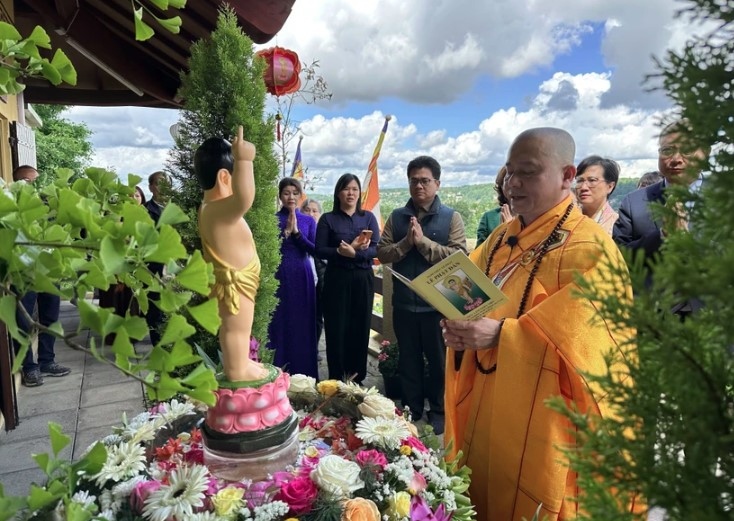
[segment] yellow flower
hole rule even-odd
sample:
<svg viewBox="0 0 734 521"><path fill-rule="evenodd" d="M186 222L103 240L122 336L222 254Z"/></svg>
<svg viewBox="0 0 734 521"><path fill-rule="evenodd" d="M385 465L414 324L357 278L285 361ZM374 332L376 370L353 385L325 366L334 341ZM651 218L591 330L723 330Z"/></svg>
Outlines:
<svg viewBox="0 0 734 521"><path fill-rule="evenodd" d="M318 448L317 450L315 446L310 446L305 449L304 454L308 457L313 458L318 457L319 453Z"/></svg>
<svg viewBox="0 0 734 521"><path fill-rule="evenodd" d="M298 518L288 518L284 521L299 521Z"/></svg>
<svg viewBox="0 0 734 521"><path fill-rule="evenodd" d="M317 390L322 394L328 397L332 396L338 391L339 387L339 382L336 380L325 380L317 384Z"/></svg>
<svg viewBox="0 0 734 521"><path fill-rule="evenodd" d="M226 518L233 518L237 513L243 504L244 489L232 487L228 487L220 490L216 495L212 497L212 501L216 515Z"/></svg>
<svg viewBox="0 0 734 521"><path fill-rule="evenodd" d="M411 497L409 493L401 491L392 495L389 500L389 504L388 513L392 518L397 519L403 518L408 516L410 511L410 505Z"/></svg>
<svg viewBox="0 0 734 521"><path fill-rule="evenodd" d="M402 445L400 448L400 453L403 455L408 456L412 454L412 449L410 446L406 445Z"/></svg>
<svg viewBox="0 0 734 521"><path fill-rule="evenodd" d="M380 513L375 503L369 499L361 498L353 498L345 501L343 505L344 509L341 518L342 521L380 521Z"/></svg>

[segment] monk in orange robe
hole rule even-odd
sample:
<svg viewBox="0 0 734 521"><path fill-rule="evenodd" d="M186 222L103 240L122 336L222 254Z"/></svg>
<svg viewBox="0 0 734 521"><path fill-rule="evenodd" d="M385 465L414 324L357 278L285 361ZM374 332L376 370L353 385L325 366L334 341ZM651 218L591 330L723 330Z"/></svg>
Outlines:
<svg viewBox="0 0 734 521"><path fill-rule="evenodd" d="M599 320L596 302L579 298L575 275L594 282L624 299L632 297L626 280L609 284L609 263L624 267L624 261L609 235L575 206L570 191L575 175L573 138L561 129L541 128L521 132L510 148L504 185L515 218L497 228L471 256L472 261L488 274L508 296L510 301L477 321L443 320L444 335L448 348L446 379L446 442L463 451L463 462L472 469L470 493L480 521L518 521L531 518L541 503L540 519L556 520L575 519L578 512L576 478L559 446L572 446L571 424L566 417L550 410L544 403L549 397L560 396L581 411L603 416L609 412L599 389L591 389L581 373L605 373L605 354L629 352L628 337Z"/></svg>

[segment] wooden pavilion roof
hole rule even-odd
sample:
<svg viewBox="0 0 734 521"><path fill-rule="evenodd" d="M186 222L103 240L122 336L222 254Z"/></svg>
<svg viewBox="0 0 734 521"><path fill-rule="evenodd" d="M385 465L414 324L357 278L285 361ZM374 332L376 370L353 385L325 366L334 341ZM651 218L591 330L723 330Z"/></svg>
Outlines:
<svg viewBox="0 0 734 521"><path fill-rule="evenodd" d="M157 34L146 42L136 42L130 0L14 0L15 23L21 34L28 35L37 24L43 26L51 37L53 48L62 48L77 69L78 83L73 87L65 84L55 87L42 80L28 80L24 95L25 101L33 103L108 106L142 106L174 108L180 106L175 97L180 82L179 75L186 67L192 42L208 36L215 27L219 8L224 2L220 0L189 0L185 8L177 12L183 20L180 34L172 34L158 26L153 26ZM289 15L295 0L228 0L228 4L234 9L241 26L255 43L266 43L281 29Z"/></svg>

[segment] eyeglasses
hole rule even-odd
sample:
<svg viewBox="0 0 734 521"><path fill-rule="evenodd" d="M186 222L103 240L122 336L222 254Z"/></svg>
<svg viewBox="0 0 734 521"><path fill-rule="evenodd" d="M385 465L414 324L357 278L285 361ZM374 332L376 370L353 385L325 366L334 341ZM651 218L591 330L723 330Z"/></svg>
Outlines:
<svg viewBox="0 0 734 521"><path fill-rule="evenodd" d="M582 186L585 182L587 184L589 188L592 188L599 184L603 179L593 177L587 178L580 178L580 177L575 179L575 186L578 187Z"/></svg>
<svg viewBox="0 0 734 521"><path fill-rule="evenodd" d="M426 187L432 182L436 180L432 178L416 178L414 177L409 179L409 183L411 187L416 187L419 185Z"/></svg>
<svg viewBox="0 0 734 521"><path fill-rule="evenodd" d="M668 158L678 154L685 158L689 158L696 154L697 149L693 149L687 146L682 147L673 145L667 145L669 146L660 147L658 150L660 157Z"/></svg>

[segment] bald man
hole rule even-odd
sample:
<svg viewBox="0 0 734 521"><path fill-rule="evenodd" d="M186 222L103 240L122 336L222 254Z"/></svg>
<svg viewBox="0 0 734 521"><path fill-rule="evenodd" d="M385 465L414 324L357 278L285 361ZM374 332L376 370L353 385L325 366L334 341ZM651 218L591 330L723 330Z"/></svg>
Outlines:
<svg viewBox="0 0 734 521"><path fill-rule="evenodd" d="M522 132L512 143L506 163L507 171L503 187L515 217L499 226L481 246L472 252L471 258L508 296L510 301L476 322L443 320L444 336L448 348L446 380L446 443L453 442L454 451L463 450L463 462L472 469L471 498L476 507L479 521L518 521L531 518L542 502L539 519L575 519L578 513L576 476L565 466L566 457L557 447L572 443L570 421L547 408L544 402L552 396L563 396L568 404L593 415L607 415L607 407L587 385L581 372L604 373L604 354L620 350L621 336L593 318L598 314L591 300L576 298L576 275L595 282L609 276L606 258L626 272L624 261L610 236L574 204L570 192L576 170L574 166L575 143L564 129L538 128ZM614 288L620 299L631 298L631 293L623 283Z"/></svg>

